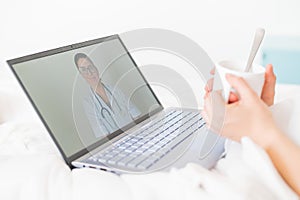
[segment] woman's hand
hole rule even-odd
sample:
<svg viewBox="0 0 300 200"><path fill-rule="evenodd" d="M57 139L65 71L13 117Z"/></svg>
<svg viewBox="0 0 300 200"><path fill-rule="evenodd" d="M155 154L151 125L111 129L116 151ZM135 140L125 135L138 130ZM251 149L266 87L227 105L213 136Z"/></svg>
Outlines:
<svg viewBox="0 0 300 200"><path fill-rule="evenodd" d="M271 113L268 108L268 105L273 104L274 98L274 86L275 80L271 68L267 67L266 76L270 77L270 79L266 79L264 87L264 92L261 98L253 91L244 79L231 75L227 75L226 77L229 83L237 92L240 98L233 103L226 103L221 95L222 94L215 91L206 93L204 108L202 114L209 128L213 130L213 131L233 140L239 141L242 137L246 136L252 139L257 144L266 150L274 165L282 177L297 194L300 195L300 156L300 148L282 132L277 127Z"/></svg>
<svg viewBox="0 0 300 200"><path fill-rule="evenodd" d="M273 66L270 64L269 63L266 67L265 76L265 80L264 85L262 91L261 99L265 102L266 105L270 106L274 104L275 88L276 81L276 77L273 70ZM209 79L205 87L206 94L205 95L206 97L208 93L212 91L213 85L213 78L212 78L210 79ZM232 93L230 93L229 99L229 103L232 103L238 101L238 97L236 94ZM215 73L215 68L210 71L211 75L214 75Z"/></svg>
<svg viewBox="0 0 300 200"><path fill-rule="evenodd" d="M276 126L271 113L269 110L267 105L273 103L273 99L274 89L273 84L272 68L267 68L266 76L270 76L272 80L266 80L264 88L265 92L264 96L264 100L258 97L256 93L249 86L244 79L228 74L226 77L229 83L237 92L240 99L239 99L233 103L227 104L219 92L208 92L205 98L205 104L202 114L209 128L225 137L229 138L236 141L240 141L241 137L246 136L250 137L255 142L264 148L267 149L273 138L276 138L278 133Z"/></svg>

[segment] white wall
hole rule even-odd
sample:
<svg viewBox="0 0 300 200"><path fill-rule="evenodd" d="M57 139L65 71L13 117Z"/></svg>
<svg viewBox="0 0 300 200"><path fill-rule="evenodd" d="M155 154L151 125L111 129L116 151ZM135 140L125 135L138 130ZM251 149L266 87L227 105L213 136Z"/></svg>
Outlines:
<svg viewBox="0 0 300 200"><path fill-rule="evenodd" d="M180 1L176 0L153 0L149 1L141 0L88 0L84 1L58 0L49 1L31 0L24 1L20 0L7 0L0 3L0 53L1 69L5 64L5 60L73 43L139 28L150 27L169 29L180 32L198 42L208 53L213 60L219 60L227 58L234 58L245 59L248 55L248 51L256 27L265 27L268 34L277 34L300 35L300 0L229 0L225 1L207 0Z"/></svg>
<svg viewBox="0 0 300 200"><path fill-rule="evenodd" d="M193 39L203 47L214 61L229 58L246 59L256 27L265 27L268 34L273 34L300 35L300 0L187 0L183 1L177 0L89 0L54 0L50 1L32 0L2 0L0 5L0 84L5 87L12 81L4 81L13 77L7 73L8 67L5 62L6 60L74 43L140 28L163 28L179 32ZM177 105L175 96L169 95L167 90L162 92L157 96L168 96L162 104ZM203 85L198 84L197 88L194 88L198 105L202 104ZM14 89L22 91L16 84Z"/></svg>

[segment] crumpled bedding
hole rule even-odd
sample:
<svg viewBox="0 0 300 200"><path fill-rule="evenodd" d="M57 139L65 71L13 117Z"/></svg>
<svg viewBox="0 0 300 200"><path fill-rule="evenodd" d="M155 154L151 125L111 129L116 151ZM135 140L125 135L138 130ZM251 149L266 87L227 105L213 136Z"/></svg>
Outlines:
<svg viewBox="0 0 300 200"><path fill-rule="evenodd" d="M38 200L47 199L51 200L68 199L112 199L123 200L130 199L143 200L170 199L174 200L181 199L273 199L298 199L298 197L289 187L279 175L265 151L252 142L249 138L243 138L241 143L231 143L226 147L228 151L226 158L221 159L212 170L208 170L198 165L191 163L180 169L173 169L168 172L158 172L141 175L132 175L128 174L119 176L111 173L92 169L75 169L71 171L64 162L44 127L34 112L25 96L14 80L9 78L0 80L0 184L0 199L23 199ZM281 128L285 130L300 146L299 125L297 121L300 115L300 108L299 97L282 102L271 108Z"/></svg>

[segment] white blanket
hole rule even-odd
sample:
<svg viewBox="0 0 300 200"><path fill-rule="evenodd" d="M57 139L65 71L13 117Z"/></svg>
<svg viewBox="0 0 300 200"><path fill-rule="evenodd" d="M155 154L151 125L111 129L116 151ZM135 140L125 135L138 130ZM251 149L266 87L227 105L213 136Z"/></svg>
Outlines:
<svg viewBox="0 0 300 200"><path fill-rule="evenodd" d="M290 189L277 172L265 151L256 145L249 138L243 138L241 144L234 143L229 146L227 158L220 160L214 169L210 171L191 163L181 169L173 169L169 172L159 172L141 175L125 175L119 176L106 172L90 169L76 169L71 171L60 156L48 134L14 80L2 77L0 84L0 194L0 200L15 199L23 199L38 200L47 199L51 200L66 199L134 199L138 200L173 199L252 199L298 199L297 195ZM273 110L281 127L300 145L299 126L296 122L300 115L300 104L296 101L300 98L294 98L277 105ZM287 123L282 125L282 118Z"/></svg>

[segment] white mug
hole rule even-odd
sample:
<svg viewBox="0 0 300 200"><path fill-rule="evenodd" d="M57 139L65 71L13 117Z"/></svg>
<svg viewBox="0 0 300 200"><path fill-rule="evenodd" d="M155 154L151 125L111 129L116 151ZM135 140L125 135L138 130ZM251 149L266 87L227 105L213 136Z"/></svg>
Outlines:
<svg viewBox="0 0 300 200"><path fill-rule="evenodd" d="M253 64L249 72L245 72L246 64L246 62L225 60L226 61L221 61L216 64L216 72L219 76L222 85L223 95L225 101L228 102L229 98L230 91L233 91L226 78L226 74L232 74L241 77L243 77L245 80L249 85L256 93L260 98L265 79L265 68L257 64Z"/></svg>

